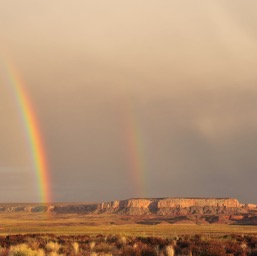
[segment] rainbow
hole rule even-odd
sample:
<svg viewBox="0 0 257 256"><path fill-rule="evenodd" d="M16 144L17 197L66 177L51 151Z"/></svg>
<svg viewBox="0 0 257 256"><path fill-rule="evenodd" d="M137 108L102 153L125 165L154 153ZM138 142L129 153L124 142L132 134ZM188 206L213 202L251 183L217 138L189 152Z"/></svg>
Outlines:
<svg viewBox="0 0 257 256"><path fill-rule="evenodd" d="M40 200L43 203L47 202L51 202L49 175L48 170L47 161L39 126L34 110L22 79L15 67L9 63L5 66L7 66L7 77L16 100L17 106L20 112L24 125L30 147L34 168L36 175Z"/></svg>
<svg viewBox="0 0 257 256"><path fill-rule="evenodd" d="M143 139L141 130L138 124L138 119L134 110L131 104L128 100L125 107L125 122L124 126L126 143L127 146L129 166L131 177L133 181L135 192L136 197L144 197L146 194L145 178L144 180L146 170L146 166L144 154Z"/></svg>

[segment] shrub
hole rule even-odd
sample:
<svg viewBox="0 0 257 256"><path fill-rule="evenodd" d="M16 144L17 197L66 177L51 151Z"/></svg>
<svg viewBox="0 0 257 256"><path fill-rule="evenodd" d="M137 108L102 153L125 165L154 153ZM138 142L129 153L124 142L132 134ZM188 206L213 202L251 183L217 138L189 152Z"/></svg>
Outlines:
<svg viewBox="0 0 257 256"><path fill-rule="evenodd" d="M168 256L174 256L175 254L175 253L174 249L172 245L168 245L170 246L166 246L165 249L165 255Z"/></svg>
<svg viewBox="0 0 257 256"><path fill-rule="evenodd" d="M198 243L192 246L192 253L193 255L206 256L221 256L226 255L226 251L222 243L221 242L213 241L203 241L200 243Z"/></svg>
<svg viewBox="0 0 257 256"><path fill-rule="evenodd" d="M109 244L105 243L99 243L101 244L97 244L94 248L95 253L96 252L100 252L109 253L111 251L112 251L113 246Z"/></svg>
<svg viewBox="0 0 257 256"><path fill-rule="evenodd" d="M38 250L40 251L33 250L30 248L29 248L27 244L18 244L20 245L11 246L10 250L9 251L9 256L44 256L45 254L43 250Z"/></svg>
<svg viewBox="0 0 257 256"><path fill-rule="evenodd" d="M77 242L73 242L75 243L72 243L73 248L75 253L75 255L77 255L79 251L79 244Z"/></svg>
<svg viewBox="0 0 257 256"><path fill-rule="evenodd" d="M136 253L133 247L129 246L124 246L122 250L122 255L125 256L136 256Z"/></svg>
<svg viewBox="0 0 257 256"><path fill-rule="evenodd" d="M89 243L90 250L93 250L95 246L96 243L93 241Z"/></svg>
<svg viewBox="0 0 257 256"><path fill-rule="evenodd" d="M141 252L141 255L144 256L158 256L156 250L155 249L150 247L145 247L147 248L143 248Z"/></svg>
<svg viewBox="0 0 257 256"><path fill-rule="evenodd" d="M46 244L46 248L48 251L57 253L61 247L57 242L49 242Z"/></svg>

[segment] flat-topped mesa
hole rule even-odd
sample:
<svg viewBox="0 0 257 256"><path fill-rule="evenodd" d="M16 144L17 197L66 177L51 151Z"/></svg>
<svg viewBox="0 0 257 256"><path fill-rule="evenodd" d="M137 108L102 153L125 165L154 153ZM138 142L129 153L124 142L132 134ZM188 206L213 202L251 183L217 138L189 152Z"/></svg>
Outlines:
<svg viewBox="0 0 257 256"><path fill-rule="evenodd" d="M159 199L157 206L159 208L171 208L178 207L182 208L193 207L230 207L235 208L240 207L240 203L237 199L227 198L168 198L160 200Z"/></svg>
<svg viewBox="0 0 257 256"><path fill-rule="evenodd" d="M98 208L98 212L119 213L127 213L133 215L139 215L146 214L150 214L150 212L149 207L152 202L152 200L148 199L127 199L129 200L114 201L105 203L101 203L99 207Z"/></svg>
<svg viewBox="0 0 257 256"><path fill-rule="evenodd" d="M133 207L140 208L148 208L148 207L152 202L152 200L148 199L127 199L129 200L114 201L100 204L100 208L101 210L108 209L128 208L135 208Z"/></svg>
<svg viewBox="0 0 257 256"><path fill-rule="evenodd" d="M148 199L128 199L130 200L126 200L120 201L120 205L121 207L132 208L148 208L149 206L152 202L152 200Z"/></svg>
<svg viewBox="0 0 257 256"><path fill-rule="evenodd" d="M257 214L257 207L253 204L240 204L237 199L227 198L134 198L136 199L131 199L101 203L67 203L45 204L0 204L0 212L26 212L41 213L45 212L58 214L67 213L94 214L110 214L133 215L153 215L164 216L199 215L214 215L218 214L237 215L249 213L253 214Z"/></svg>
<svg viewBox="0 0 257 256"><path fill-rule="evenodd" d="M120 204L120 201L110 201L112 202L108 202L100 203L98 207L98 210L102 211L110 209L118 209Z"/></svg>
<svg viewBox="0 0 257 256"><path fill-rule="evenodd" d="M237 212L241 206L237 199L227 198L172 198L150 199L138 198L140 199L131 199L111 202L107 203L103 203L98 206L97 212L102 213L114 213L134 215L154 214L161 215L178 215L200 213L198 214L212 213L216 213L227 212L231 214Z"/></svg>

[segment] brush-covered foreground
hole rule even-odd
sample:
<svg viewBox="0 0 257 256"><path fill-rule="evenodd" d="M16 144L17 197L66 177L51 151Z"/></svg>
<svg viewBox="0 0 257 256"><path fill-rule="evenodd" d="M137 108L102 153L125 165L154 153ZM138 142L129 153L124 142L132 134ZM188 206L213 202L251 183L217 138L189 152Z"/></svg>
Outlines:
<svg viewBox="0 0 257 256"><path fill-rule="evenodd" d="M56 256L60 255L79 256L137 256L167 256L182 255L216 256L231 255L241 256L252 256L257 255L257 237L246 235L225 235L216 237L197 235L178 235L172 238L144 237L137 237L117 235L99 235L92 237L87 235L71 236L59 236L47 234L38 234L30 235L20 235L0 236L0 256Z"/></svg>
<svg viewBox="0 0 257 256"><path fill-rule="evenodd" d="M7 213L0 213L0 256L49 256L68 255L89 256L112 255L137 256L141 255L145 256L198 255L202 256L207 255L213 256L218 255L257 255L257 226L251 226L222 225L212 224L206 225L188 224L173 224L167 219L161 219L131 216L111 215L58 214L13 212Z"/></svg>

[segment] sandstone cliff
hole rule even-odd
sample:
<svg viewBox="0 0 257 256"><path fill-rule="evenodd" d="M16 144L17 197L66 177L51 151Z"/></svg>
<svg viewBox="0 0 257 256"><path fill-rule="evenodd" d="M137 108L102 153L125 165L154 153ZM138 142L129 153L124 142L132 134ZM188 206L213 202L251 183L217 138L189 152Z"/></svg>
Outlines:
<svg viewBox="0 0 257 256"><path fill-rule="evenodd" d="M156 198L150 199L138 198L136 199L132 199L102 203L89 204L83 203L78 203L70 204L66 203L62 204L0 204L0 212L35 212L33 213L42 212L46 212L58 214L59 213L70 213L93 214L115 214L139 216L149 215L164 216L176 216L199 215L215 215L226 214L232 216L246 214L251 212L255 215L257 211L256 205L252 204L240 204L237 199L227 198Z"/></svg>
<svg viewBox="0 0 257 256"><path fill-rule="evenodd" d="M178 215L201 214L218 214L227 213L232 214L245 213L246 209L245 205L240 205L237 199L227 198L162 198L160 199L131 199L106 203L99 204L99 205L96 211L98 213L113 213L133 215L148 215L152 214L159 215L172 215L170 216Z"/></svg>

